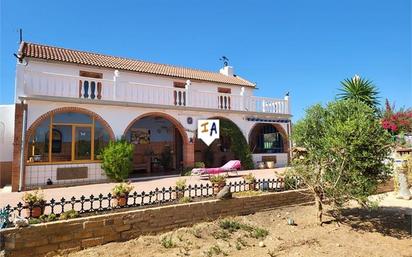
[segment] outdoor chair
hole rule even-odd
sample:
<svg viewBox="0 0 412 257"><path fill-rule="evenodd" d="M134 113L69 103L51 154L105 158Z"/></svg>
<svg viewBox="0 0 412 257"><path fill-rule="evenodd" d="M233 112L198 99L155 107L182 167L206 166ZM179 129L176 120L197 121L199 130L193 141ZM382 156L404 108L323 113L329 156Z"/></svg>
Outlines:
<svg viewBox="0 0 412 257"><path fill-rule="evenodd" d="M241 162L238 160L231 160L224 165L220 167L212 168L196 168L192 169L192 175L207 176L215 175L226 172L227 176L229 176L229 172L236 172L237 176L238 174L238 170L240 170L241 166Z"/></svg>

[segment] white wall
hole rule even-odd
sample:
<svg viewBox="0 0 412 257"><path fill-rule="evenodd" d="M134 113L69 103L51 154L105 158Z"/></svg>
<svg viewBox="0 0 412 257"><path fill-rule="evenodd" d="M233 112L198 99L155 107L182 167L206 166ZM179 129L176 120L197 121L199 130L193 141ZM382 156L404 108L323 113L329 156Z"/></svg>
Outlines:
<svg viewBox="0 0 412 257"><path fill-rule="evenodd" d="M0 162L12 161L13 157L13 150L14 130L14 121L15 109L15 105L0 105Z"/></svg>
<svg viewBox="0 0 412 257"><path fill-rule="evenodd" d="M97 67L82 65L70 64L54 62L49 62L30 58L26 58L28 62L27 66L19 65L24 71L47 72L75 76L79 76L79 70L103 73L103 79L113 80L114 74L114 69L101 68ZM120 70L118 80L120 84L123 82L132 82L146 84L150 84L173 88L173 82L184 82L188 79L182 78L175 78L158 75L141 73L128 71L124 71ZM212 92L216 93L218 87L222 87L231 88L233 95L240 95L241 90L241 86L227 84L223 84L211 82L196 81L192 81L191 85L193 89L206 92ZM253 93L253 88L249 87L245 87L245 96L252 95Z"/></svg>
<svg viewBox="0 0 412 257"><path fill-rule="evenodd" d="M262 154L252 154L253 161L255 165L255 167L257 167L257 163L261 161L262 161L262 156L276 156L276 162L275 167L284 167L288 165L288 154L286 153L264 153Z"/></svg>

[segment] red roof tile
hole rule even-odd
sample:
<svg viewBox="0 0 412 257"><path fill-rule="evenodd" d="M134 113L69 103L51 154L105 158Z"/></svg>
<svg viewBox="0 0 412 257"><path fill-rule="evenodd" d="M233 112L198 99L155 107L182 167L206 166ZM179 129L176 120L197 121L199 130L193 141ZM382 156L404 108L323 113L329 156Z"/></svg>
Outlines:
<svg viewBox="0 0 412 257"><path fill-rule="evenodd" d="M96 66L100 67L131 71L145 73L175 77L189 79L237 85L254 87L255 84L238 76L229 77L219 73L169 65L117 57L82 51L68 49L32 43L26 42L22 42L19 54L28 57L71 63Z"/></svg>

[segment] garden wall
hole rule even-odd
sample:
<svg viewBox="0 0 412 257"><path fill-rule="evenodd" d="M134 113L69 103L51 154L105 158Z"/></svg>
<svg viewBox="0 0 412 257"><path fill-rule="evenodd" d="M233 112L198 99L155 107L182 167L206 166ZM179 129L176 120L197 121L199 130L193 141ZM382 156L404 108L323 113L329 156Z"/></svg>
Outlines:
<svg viewBox="0 0 412 257"><path fill-rule="evenodd" d="M225 200L212 200L199 202L125 211L64 221L59 221L35 225L25 228L14 228L6 229L0 232L6 256L52 256L57 253L63 254L72 251L77 251L82 249L115 241L123 241L139 237L141 235L168 231L179 227L191 225L199 222L213 220L224 216L252 214L257 211L278 207L308 202L312 201L311 195L305 194L305 189L285 192L269 193L255 196L236 198Z"/></svg>

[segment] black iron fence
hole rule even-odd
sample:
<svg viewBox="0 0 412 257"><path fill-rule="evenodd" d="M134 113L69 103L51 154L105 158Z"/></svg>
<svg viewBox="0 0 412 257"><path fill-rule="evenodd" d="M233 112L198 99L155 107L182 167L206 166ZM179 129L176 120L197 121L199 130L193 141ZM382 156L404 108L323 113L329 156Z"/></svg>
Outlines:
<svg viewBox="0 0 412 257"><path fill-rule="evenodd" d="M198 185L189 185L181 189L174 187L164 188L155 188L154 190L147 192L144 191L131 193L123 199L123 203L119 201L119 197L114 196L110 193L106 195L100 194L98 195L82 196L78 198L72 197L69 199L62 198L59 200L52 199L40 205L30 205L20 202L14 207L8 205L2 210L9 213L9 216L16 215L20 217L31 218L38 217L39 208L42 214L48 215L53 214L58 217L63 213L67 211L74 210L79 214L98 213L126 208L139 208L184 202L197 201L213 197L223 187L218 185L206 183ZM285 181L281 178L276 179L261 179L250 182L245 180L227 183L232 193L248 191L257 191L278 192L285 191Z"/></svg>

